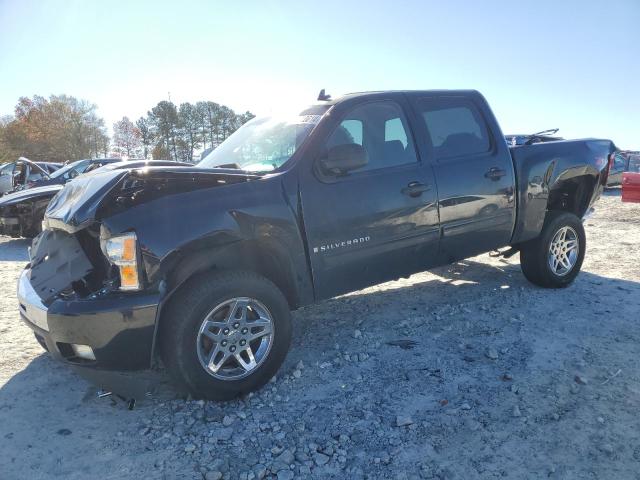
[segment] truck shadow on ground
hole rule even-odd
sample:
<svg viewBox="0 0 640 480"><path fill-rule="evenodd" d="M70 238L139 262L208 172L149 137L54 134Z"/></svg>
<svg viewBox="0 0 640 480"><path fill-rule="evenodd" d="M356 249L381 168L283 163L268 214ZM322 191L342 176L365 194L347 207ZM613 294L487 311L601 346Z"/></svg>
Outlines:
<svg viewBox="0 0 640 480"><path fill-rule="evenodd" d="M301 359L312 364L315 350L325 352L334 349L335 339L344 335L327 335L327 331L338 332L345 328L366 330L386 331L390 326L396 327L407 318L407 311L415 318L420 318L429 323L440 309L462 304L466 305L467 313L473 314L474 304L480 302L490 306L497 316L511 315L500 307L509 301L514 305L520 301L518 295L527 295L528 289L548 297L571 293L575 294L585 289L597 288L599 293L597 302L601 309L614 311L617 307L619 294L640 294L640 283L604 277L588 272L581 272L575 284L564 290L547 290L533 286L521 275L519 265L506 263L496 266L472 260L465 260L452 265L431 270L432 276L421 282L413 277L408 285L397 283L384 284L386 288L373 291L365 290L325 301L294 312L294 332L291 353L283 369ZM9 411L20 407L20 402L14 403L15 399L46 389L46 397L51 398L62 392L66 399L73 390L86 400L87 383L65 366L52 360L43 352L9 380L0 390L0 420ZM518 294L508 299L509 291Z"/></svg>

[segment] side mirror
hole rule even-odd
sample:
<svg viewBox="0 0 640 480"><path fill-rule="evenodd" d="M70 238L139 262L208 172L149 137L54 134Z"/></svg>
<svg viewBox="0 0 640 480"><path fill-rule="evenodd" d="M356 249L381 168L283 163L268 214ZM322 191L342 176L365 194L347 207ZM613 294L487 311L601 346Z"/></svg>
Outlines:
<svg viewBox="0 0 640 480"><path fill-rule="evenodd" d="M71 170L68 175L69 180L71 180L77 177L78 176L78 172L75 170Z"/></svg>
<svg viewBox="0 0 640 480"><path fill-rule="evenodd" d="M343 175L349 172L366 166L369 162L367 153L363 146L356 144L341 144L333 147L329 149L327 157L320 159L319 162L323 170L328 173L339 175Z"/></svg>

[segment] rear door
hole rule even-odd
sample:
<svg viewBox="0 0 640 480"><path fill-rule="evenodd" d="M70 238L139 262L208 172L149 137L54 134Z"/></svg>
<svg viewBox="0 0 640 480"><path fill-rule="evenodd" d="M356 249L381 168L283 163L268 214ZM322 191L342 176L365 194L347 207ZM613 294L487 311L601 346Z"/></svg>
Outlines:
<svg viewBox="0 0 640 480"><path fill-rule="evenodd" d="M421 145L432 159L438 189L440 222L442 231L440 244L442 261L449 262L491 250L509 244L515 223L515 198L514 191L515 177L512 160L504 138L484 99L479 95L446 95L411 93L410 98L421 128L419 135L424 141Z"/></svg>
<svg viewBox="0 0 640 480"><path fill-rule="evenodd" d="M400 94L377 95L374 101L354 100L333 110L326 134L318 138L318 145L312 149L318 157L313 160L313 167L302 171L300 192L302 200L304 219L317 298L326 298L429 268L437 257L438 241L438 224L435 182L430 166L421 162L417 154L412 133L405 110L407 100ZM319 160L330 148L346 144L356 144L365 148L369 161L365 166L345 174L335 175L323 172L319 166Z"/></svg>

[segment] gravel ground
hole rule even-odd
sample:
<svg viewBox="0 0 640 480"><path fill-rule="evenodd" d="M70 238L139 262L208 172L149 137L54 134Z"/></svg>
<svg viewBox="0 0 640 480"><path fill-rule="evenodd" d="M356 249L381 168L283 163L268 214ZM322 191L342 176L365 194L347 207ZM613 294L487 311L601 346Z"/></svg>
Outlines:
<svg viewBox="0 0 640 480"><path fill-rule="evenodd" d="M14 284L26 260L27 240L0 239L0 479L89 478L211 479L298 478L398 478L474 479L479 478L640 479L640 329L640 270L636 250L640 244L640 205L622 204L615 191L600 200L596 214L587 221L588 250L582 272L573 286L559 292L530 286L520 273L517 256L505 262L485 255L403 280L374 287L297 311L292 350L277 378L256 394L227 404L179 400L167 389L129 412L123 404L95 398L95 389L43 353L29 330L18 319Z"/></svg>

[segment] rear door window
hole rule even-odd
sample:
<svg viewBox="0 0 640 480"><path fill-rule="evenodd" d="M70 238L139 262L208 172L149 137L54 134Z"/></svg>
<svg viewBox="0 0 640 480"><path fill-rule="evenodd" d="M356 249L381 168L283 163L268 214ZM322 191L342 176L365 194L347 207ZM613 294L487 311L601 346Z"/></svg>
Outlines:
<svg viewBox="0 0 640 480"><path fill-rule="evenodd" d="M443 158L478 154L487 152L491 146L490 138L484 120L475 106L470 100L459 98L439 98L435 99L422 99L418 101L417 106L420 115L425 123L436 157Z"/></svg>

